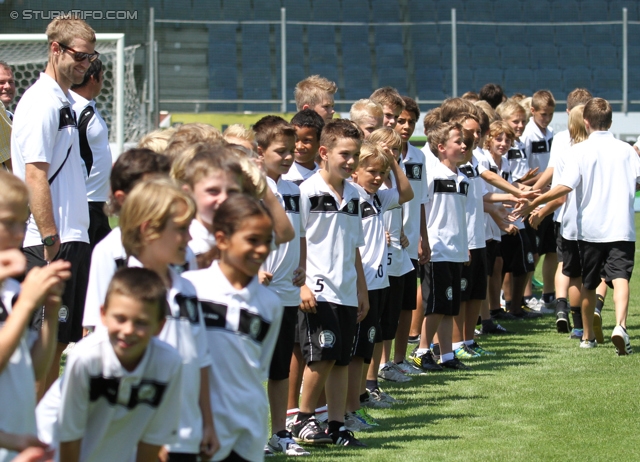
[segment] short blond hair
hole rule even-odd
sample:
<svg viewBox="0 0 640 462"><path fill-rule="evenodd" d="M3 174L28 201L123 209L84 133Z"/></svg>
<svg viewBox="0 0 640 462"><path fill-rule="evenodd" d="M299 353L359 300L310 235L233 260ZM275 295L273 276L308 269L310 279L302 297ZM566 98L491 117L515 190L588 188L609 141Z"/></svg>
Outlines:
<svg viewBox="0 0 640 462"><path fill-rule="evenodd" d="M480 100L472 104L480 109L486 114L488 118L490 123L494 122L501 119L500 115L496 111L489 103L483 100Z"/></svg>
<svg viewBox="0 0 640 462"><path fill-rule="evenodd" d="M244 193L258 199L263 199L268 185L264 171L257 165L253 157L249 157L241 146L230 146L231 150L237 155L243 175L242 176L242 189Z"/></svg>
<svg viewBox="0 0 640 462"><path fill-rule="evenodd" d="M552 93L547 90L539 90L533 94L531 106L536 110L539 110L545 107L555 108L556 104L555 100Z"/></svg>
<svg viewBox="0 0 640 462"><path fill-rule="evenodd" d="M10 208L14 207L27 209L29 201L29 192L25 183L16 176L4 170L0 170L0 184L2 184L2 194L0 194L0 208Z"/></svg>
<svg viewBox="0 0 640 462"><path fill-rule="evenodd" d="M197 153L215 145L200 142L195 144L185 145L181 152L177 152L171 164L170 177L180 185L189 183L185 175L186 168L190 161L195 157Z"/></svg>
<svg viewBox="0 0 640 462"><path fill-rule="evenodd" d="M525 109L526 113L526 118L528 121L531 117L531 113L532 97L526 97L520 101L520 105Z"/></svg>
<svg viewBox="0 0 640 462"><path fill-rule="evenodd" d="M361 99L352 104L350 111L350 120L358 124L362 122L365 117L369 116L378 119L383 119L383 109L381 105L377 103L370 99Z"/></svg>
<svg viewBox="0 0 640 462"><path fill-rule="evenodd" d="M435 127L430 131L428 133L428 140L429 148L434 155L439 158L439 154L438 145L445 145L451 136L451 131L458 130L462 136L463 131L462 127L459 123L447 122L443 122Z"/></svg>
<svg viewBox="0 0 640 462"><path fill-rule="evenodd" d="M301 81L298 82L294 90L294 96L296 103L297 111L301 111L306 104L311 108L322 103L325 97L333 98L338 89L336 83L318 75L312 75Z"/></svg>
<svg viewBox="0 0 640 462"><path fill-rule="evenodd" d="M373 131L368 138L369 141L378 145L384 144L390 149L402 149L402 139L398 133L393 129L389 127L383 127ZM362 158L360 156L360 161Z"/></svg>
<svg viewBox="0 0 640 462"><path fill-rule="evenodd" d="M127 255L139 256L142 249L147 241L157 239L177 210L177 205L181 203L187 207L184 214L174 217L176 222L182 225L190 223L194 217L196 209L193 201L189 195L174 184L171 180L164 178L154 178L138 183L129 194L123 205L120 215L119 221L122 237L122 242ZM143 235L141 228L144 223L150 223L147 233Z"/></svg>
<svg viewBox="0 0 640 462"><path fill-rule="evenodd" d="M165 152L172 162L176 159L181 152L185 150L191 145L198 143L209 143L213 144L223 141L222 133L216 128L208 124L202 123L189 123L178 127L170 139Z"/></svg>
<svg viewBox="0 0 640 462"><path fill-rule="evenodd" d="M242 124L239 123L230 125L226 128L222 134L224 140L232 144L238 144L234 143L234 139L239 139L248 142L251 146L252 144L254 151L257 145L255 137L255 133L252 129L248 129Z"/></svg>
<svg viewBox="0 0 640 462"><path fill-rule="evenodd" d="M484 147L487 150L490 146L490 142L501 134L505 134L511 141L515 140L515 133L511 126L505 121L498 120L491 123L490 128L485 140Z"/></svg>
<svg viewBox="0 0 640 462"><path fill-rule="evenodd" d="M375 163L380 163L382 166L382 170L387 171L390 167L389 160L378 143L370 141L368 138L361 144L360 154L358 164L358 168L365 168Z"/></svg>
<svg viewBox="0 0 640 462"><path fill-rule="evenodd" d="M158 129L150 132L143 136L138 143L137 147L151 150L159 154L164 154L171 138L177 129L173 127L165 129Z"/></svg>
<svg viewBox="0 0 640 462"><path fill-rule="evenodd" d="M54 18L47 26L46 31L49 47L49 52L51 52L51 43L56 42L66 46L70 46L74 39L78 38L90 43L95 44L96 40L95 32L84 20L70 16L65 15Z"/></svg>
<svg viewBox="0 0 640 462"><path fill-rule="evenodd" d="M386 106L390 108L395 109L400 108L401 112L406 106L406 104L399 93L395 88L387 86L376 89L371 95L369 99L379 104L383 107Z"/></svg>
<svg viewBox="0 0 640 462"><path fill-rule="evenodd" d="M499 105L496 109L497 114L504 120L511 118L514 114L519 113L526 117L526 111L522 105L518 102L510 98L504 102Z"/></svg>
<svg viewBox="0 0 640 462"><path fill-rule="evenodd" d="M584 122L584 104L579 104L571 109L569 114L568 121L568 128L570 135L572 146L586 140L588 138L588 134Z"/></svg>
<svg viewBox="0 0 640 462"><path fill-rule="evenodd" d="M237 178L238 185L242 185L243 173L237 153L229 147L220 144L216 145L210 145L203 143L199 143L194 151L194 155L188 159L185 158L186 163L181 168L182 175L180 179L183 183L193 189L197 183L217 172L223 172L228 174ZM172 170L178 163L182 163L182 157L173 163Z"/></svg>

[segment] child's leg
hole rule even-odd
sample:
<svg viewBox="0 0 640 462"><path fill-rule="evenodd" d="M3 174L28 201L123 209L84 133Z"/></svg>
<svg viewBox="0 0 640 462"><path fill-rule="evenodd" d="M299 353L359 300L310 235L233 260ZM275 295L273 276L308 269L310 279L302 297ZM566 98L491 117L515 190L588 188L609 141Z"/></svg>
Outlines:
<svg viewBox="0 0 640 462"><path fill-rule="evenodd" d="M275 380L269 379L268 384L268 395L270 407L271 423L271 432L276 433L286 429L287 394L289 387L289 378L282 380Z"/></svg>
<svg viewBox="0 0 640 462"><path fill-rule="evenodd" d="M317 361L307 364L304 370L303 378L304 386L300 398L300 411L306 414L314 414L320 396L331 371L334 365L335 361L323 360L325 361Z"/></svg>
<svg viewBox="0 0 640 462"><path fill-rule="evenodd" d="M465 330L464 328L466 318L466 314L467 302L461 302L460 307L460 311L457 316L453 317L452 336L452 343L456 343L455 344L463 342L465 340L464 335Z"/></svg>
<svg viewBox="0 0 640 462"><path fill-rule="evenodd" d="M474 339L475 332L475 328L481 308L485 300L474 299L466 302L466 313L464 325L464 341L470 341Z"/></svg>
<svg viewBox="0 0 640 462"><path fill-rule="evenodd" d="M326 389L329 421L344 422L344 415L346 411L347 393L347 387L349 379L349 366L334 366L329 372L326 382ZM362 368L362 362L359 367ZM303 393L304 396L304 388Z"/></svg>
<svg viewBox="0 0 640 462"><path fill-rule="evenodd" d="M417 309L413 311L412 315L412 319L410 331L410 337L415 337L420 335L424 314L422 309L419 309L422 307L424 294L421 286L417 287L416 305Z"/></svg>
<svg viewBox="0 0 640 462"><path fill-rule="evenodd" d="M583 340L592 340L596 337L593 328L593 322L595 307L596 294L595 289L590 290L583 286L581 292L581 307L583 327Z"/></svg>
<svg viewBox="0 0 640 462"><path fill-rule="evenodd" d="M300 343L296 342L294 345L293 353L290 362L289 384L288 395L288 400L287 409L295 409L299 407L299 399L305 363L300 346Z"/></svg>
<svg viewBox="0 0 640 462"><path fill-rule="evenodd" d="M454 316L443 316L437 330L441 354L443 356L448 353L452 353L452 343L453 321Z"/></svg>
<svg viewBox="0 0 640 462"><path fill-rule="evenodd" d="M369 367L365 368L364 358L357 356L353 356L348 367L348 389L346 399L346 412L356 412L360 407L360 394L364 391L362 390L363 378L363 371L364 373L366 382L366 372ZM330 412L330 419L332 414Z"/></svg>
<svg viewBox="0 0 640 462"><path fill-rule="evenodd" d="M613 297L616 321L616 326L621 326L626 329L626 321L628 312L629 294L629 280L622 278L612 280L613 288Z"/></svg>
<svg viewBox="0 0 640 462"><path fill-rule="evenodd" d="M444 315L435 313L429 314L428 312L425 316L419 347L421 349L429 349L432 342Z"/></svg>
<svg viewBox="0 0 640 462"><path fill-rule="evenodd" d="M411 327L413 313L416 309L416 299L413 295L417 280L417 260L411 260L414 264L414 269L403 276L404 280L404 294L398 326L395 339L394 362L399 363L405 359L407 349L409 332Z"/></svg>

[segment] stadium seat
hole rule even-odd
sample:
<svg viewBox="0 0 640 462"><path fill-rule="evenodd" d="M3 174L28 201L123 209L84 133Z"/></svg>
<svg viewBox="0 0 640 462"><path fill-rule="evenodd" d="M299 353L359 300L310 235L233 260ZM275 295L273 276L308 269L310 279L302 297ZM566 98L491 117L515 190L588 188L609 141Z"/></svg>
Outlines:
<svg viewBox="0 0 640 462"><path fill-rule="evenodd" d="M441 36L438 25L416 25L414 26L406 26L407 30L408 30L412 40L413 51L417 52L419 48L431 46L438 46ZM449 42L450 44L450 38L448 38ZM440 27L446 27L445 25Z"/></svg>
<svg viewBox="0 0 640 462"><path fill-rule="evenodd" d="M492 43L486 43L481 45L476 45L471 48L470 61L468 62L460 62L460 65L469 65L473 68L500 67L500 49Z"/></svg>
<svg viewBox="0 0 640 462"><path fill-rule="evenodd" d="M237 91L237 70L235 65L219 64L215 63L209 66L210 89L220 89Z"/></svg>
<svg viewBox="0 0 640 462"><path fill-rule="evenodd" d="M587 50L585 46L567 45L567 46L558 46L558 63L560 68L564 69L576 66L586 66L588 63Z"/></svg>
<svg viewBox="0 0 640 462"><path fill-rule="evenodd" d="M303 26L295 24L286 24L286 35L287 45L289 49L289 47L298 45L301 46L303 45Z"/></svg>
<svg viewBox="0 0 640 462"><path fill-rule="evenodd" d="M226 65L233 65L235 68L236 60L236 55L237 51L235 43L222 42L217 44L214 46L210 46L208 51L209 65L214 66L221 64L226 63Z"/></svg>
<svg viewBox="0 0 640 462"><path fill-rule="evenodd" d="M595 96L599 96L609 100L618 100L622 99L622 74L620 69L612 68L604 68L600 67L595 69L593 73L593 87Z"/></svg>
<svg viewBox="0 0 640 462"><path fill-rule="evenodd" d="M378 67L377 73L378 75L378 87L389 86L396 88L400 94L407 94L407 74L404 68L400 67Z"/></svg>
<svg viewBox="0 0 640 462"><path fill-rule="evenodd" d="M620 34L614 34L614 26L608 25L595 25L593 26L585 26L585 40L588 45L604 45L621 43L621 39L615 40L615 36Z"/></svg>
<svg viewBox="0 0 640 462"><path fill-rule="evenodd" d="M348 0L348 7L343 9L342 15L343 21L350 22L369 22L371 15L369 0Z"/></svg>
<svg viewBox="0 0 640 462"><path fill-rule="evenodd" d="M629 100L640 100L640 65L637 64L629 66L628 70L629 92Z"/></svg>
<svg viewBox="0 0 640 462"><path fill-rule="evenodd" d="M465 21L493 21L494 19L493 2L481 1L469 1L465 3L464 9L461 13L461 19Z"/></svg>
<svg viewBox="0 0 640 462"><path fill-rule="evenodd" d="M298 65L303 66L304 62L304 50L302 42L287 42L287 65Z"/></svg>
<svg viewBox="0 0 640 462"><path fill-rule="evenodd" d="M313 17L315 21L319 21L338 22L342 20L342 14L340 0L314 0L313 5Z"/></svg>
<svg viewBox="0 0 640 462"><path fill-rule="evenodd" d="M431 89L443 89L443 85L444 73L440 69L429 66L422 67L415 67L415 79L417 87L427 87Z"/></svg>
<svg viewBox="0 0 640 462"><path fill-rule="evenodd" d="M547 43L543 43L530 47L531 67L534 68L558 68L558 60L557 49L553 44Z"/></svg>
<svg viewBox="0 0 640 462"><path fill-rule="evenodd" d="M369 27L361 26L340 26L343 47L348 44L353 44L357 43L362 44L369 44Z"/></svg>
<svg viewBox="0 0 640 462"><path fill-rule="evenodd" d="M478 89L482 88L485 84L490 83L494 83L499 85L503 85L503 70L496 68L479 68L474 71L474 87ZM460 90L460 84L459 87Z"/></svg>
<svg viewBox="0 0 640 462"><path fill-rule="evenodd" d="M525 39L524 43L532 47L532 57L535 56L534 49L537 47L545 45L553 45L555 38L554 28L550 26L524 26L523 29ZM528 19L528 21L535 21L532 19ZM526 12L522 14L526 14Z"/></svg>
<svg viewBox="0 0 640 462"><path fill-rule="evenodd" d="M531 94L535 91L533 81L531 70L527 68L510 68L505 71L504 88L508 94L518 93Z"/></svg>
<svg viewBox="0 0 640 462"><path fill-rule="evenodd" d="M223 18L226 20L242 21L243 20L252 20L252 9L250 0L235 0L231 1L225 0L223 3L222 12L223 10ZM175 2L178 4L183 4L180 2Z"/></svg>
<svg viewBox="0 0 640 462"><path fill-rule="evenodd" d="M436 8L437 0L408 0L407 9L408 14L407 19L412 22L435 21L437 20L437 13Z"/></svg>
<svg viewBox="0 0 640 462"><path fill-rule="evenodd" d="M480 89L474 86L473 79L473 72L469 69L458 69L457 79L458 95L460 95L468 91L476 91ZM446 94L452 94L452 74L451 70L445 70L444 75L443 85Z"/></svg>
<svg viewBox="0 0 640 462"><path fill-rule="evenodd" d="M319 25L306 25L308 42L310 44L324 44L331 45L335 46L335 33L336 31L335 26Z"/></svg>
<svg viewBox="0 0 640 462"><path fill-rule="evenodd" d="M505 46L518 45L523 45L527 43L526 28L522 26L497 26L496 31L496 40L497 44Z"/></svg>
<svg viewBox="0 0 640 462"><path fill-rule="evenodd" d="M479 44L485 44L492 46L496 44L496 26L472 25L457 25L458 40L458 44L471 46Z"/></svg>
<svg viewBox="0 0 640 462"><path fill-rule="evenodd" d="M567 94L575 88L586 88L593 92L593 88L590 69L586 67L576 67L572 68L568 68L563 71L563 80L564 94Z"/></svg>
<svg viewBox="0 0 640 462"><path fill-rule="evenodd" d="M463 14L464 8L464 4L463 0L451 0L443 1L441 0L436 3L436 12L438 21L451 21L451 10L456 8L456 14L457 20L461 20Z"/></svg>
<svg viewBox="0 0 640 462"><path fill-rule="evenodd" d="M493 20L500 22L516 22L522 20L523 5L521 1L517 0L496 0L493 9Z"/></svg>
<svg viewBox="0 0 640 462"><path fill-rule="evenodd" d="M558 90L562 90L562 71L558 69L540 69L535 71L534 76L534 91L545 89L552 91L552 93L556 94Z"/></svg>
<svg viewBox="0 0 640 462"><path fill-rule="evenodd" d="M281 16L280 7L280 2L274 2L270 0L253 0L253 16L255 20L280 20Z"/></svg>
<svg viewBox="0 0 640 462"><path fill-rule="evenodd" d="M349 43L343 42L343 62L344 66L361 66L365 69L369 69L370 73L371 63L371 52L368 44L364 43Z"/></svg>
<svg viewBox="0 0 640 462"><path fill-rule="evenodd" d="M418 68L422 66L427 66L436 67L440 68L441 56L441 47L436 45L416 46L414 44L414 49L415 67Z"/></svg>
<svg viewBox="0 0 640 462"><path fill-rule="evenodd" d="M305 78L304 68L303 68L302 64L287 64L287 98L293 98L294 94L294 89L297 83Z"/></svg>
<svg viewBox="0 0 640 462"><path fill-rule="evenodd" d="M401 12L401 8L398 0L372 0L371 7L373 22L396 22L401 20L400 14Z"/></svg>
<svg viewBox="0 0 640 462"><path fill-rule="evenodd" d="M551 2L551 18L553 22L573 22L578 20L579 10L579 6L577 1L573 0L564 0L560 2Z"/></svg>
<svg viewBox="0 0 640 462"><path fill-rule="evenodd" d="M236 32L237 26L229 24L215 24L209 26L210 48L222 43L233 43L235 47L236 39Z"/></svg>
<svg viewBox="0 0 640 462"><path fill-rule="evenodd" d="M526 67L530 67L530 50L528 46L522 45L514 44L512 45L506 45L502 47L500 52L501 62L501 66L504 70L510 67L516 67L521 68Z"/></svg>
<svg viewBox="0 0 640 462"><path fill-rule="evenodd" d="M209 93L210 99L237 99L237 91L234 87L233 89L229 88L212 88Z"/></svg>
<svg viewBox="0 0 640 462"><path fill-rule="evenodd" d="M337 82L339 81L338 69L337 66L332 65L320 64L316 64L311 62L309 71L311 75L320 75L332 81Z"/></svg>
<svg viewBox="0 0 640 462"><path fill-rule="evenodd" d="M546 0L537 0L532 2L524 2L522 15L527 21L536 22L547 22L551 21L551 16L550 12L554 4Z"/></svg>
<svg viewBox="0 0 640 462"><path fill-rule="evenodd" d="M198 2L200 1L193 2L192 11L192 18L195 19L218 20L222 20L222 15L221 0L213 0L210 2ZM171 3L181 5L181 3L173 1L168 3ZM213 27L220 27L220 25L216 25Z"/></svg>
<svg viewBox="0 0 640 462"><path fill-rule="evenodd" d="M303 21L307 21L311 20L311 16L312 10L310 0L284 0L283 5L286 9L287 20Z"/></svg>
<svg viewBox="0 0 640 462"><path fill-rule="evenodd" d="M403 27L399 26L374 26L375 41L376 45L391 44L399 44L402 46L405 42L403 31Z"/></svg>
<svg viewBox="0 0 640 462"><path fill-rule="evenodd" d="M622 9L627 7L628 20L640 20L640 15L638 11L638 2L633 0L610 0L609 5L609 19L618 21L622 20Z"/></svg>
<svg viewBox="0 0 640 462"><path fill-rule="evenodd" d="M308 45L309 55L309 63L322 64L337 66L337 56L336 49L334 44L319 43L315 43L310 41Z"/></svg>
<svg viewBox="0 0 640 462"><path fill-rule="evenodd" d="M345 93L345 98L348 100L355 100L363 98L368 98L373 91L372 74L370 66L364 69L362 67L349 65L345 67L344 71Z"/></svg>
<svg viewBox="0 0 640 462"><path fill-rule="evenodd" d="M589 59L590 67L594 69L601 67L612 68L621 68L621 60L617 54L617 48L611 45L595 45L589 48Z"/></svg>
<svg viewBox="0 0 640 462"><path fill-rule="evenodd" d="M579 17L581 21L601 21L607 16L608 12L608 6L606 2L601 1L587 0L583 0L580 4L580 13ZM617 19L621 19L621 12L619 18Z"/></svg>
<svg viewBox="0 0 640 462"><path fill-rule="evenodd" d="M439 102L443 101L447 97L445 93L441 90L437 89L433 89L421 87L418 87L417 90L418 97L420 101L434 101ZM420 127L416 127L416 133L422 134L424 128Z"/></svg>
<svg viewBox="0 0 640 462"><path fill-rule="evenodd" d="M555 44L559 47L570 45L584 45L584 35L582 26L554 26L555 32Z"/></svg>

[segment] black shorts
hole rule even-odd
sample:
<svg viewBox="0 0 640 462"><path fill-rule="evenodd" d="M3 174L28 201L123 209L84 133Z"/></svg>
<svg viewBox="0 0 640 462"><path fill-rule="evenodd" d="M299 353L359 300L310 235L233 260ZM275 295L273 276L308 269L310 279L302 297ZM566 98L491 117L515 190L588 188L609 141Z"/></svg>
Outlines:
<svg viewBox="0 0 640 462"><path fill-rule="evenodd" d="M415 310L417 306L416 301L417 288L418 274L418 269L419 265L417 260L411 259L414 269L400 277L404 278L404 287L405 291L402 303L402 311L411 311Z"/></svg>
<svg viewBox="0 0 640 462"><path fill-rule="evenodd" d="M485 300L487 293L487 275L488 277L487 267L486 248L470 249L471 263L467 266L463 264L461 278L461 301L478 300Z"/></svg>
<svg viewBox="0 0 640 462"><path fill-rule="evenodd" d="M516 276L520 276L535 270L533 251L526 231L522 230L514 235L503 235L501 238L501 252L503 260L503 274L511 272Z"/></svg>
<svg viewBox="0 0 640 462"><path fill-rule="evenodd" d="M90 256L90 247L88 243L78 242L68 242L60 245L60 249L54 260L64 260L71 263L71 277L66 282L58 317L58 342L63 343L78 342L83 336L82 323L88 280ZM34 267L40 267L48 265L44 258L44 245L23 248L27 261L27 271ZM42 322L41 316L35 316L34 324L39 330Z"/></svg>
<svg viewBox="0 0 640 462"><path fill-rule="evenodd" d="M557 260L558 264L563 262L563 258L562 254L563 250L563 246L561 232L560 233L561 224L557 222L554 222L556 237L556 246Z"/></svg>
<svg viewBox="0 0 640 462"><path fill-rule="evenodd" d="M290 366L291 358L293 351L298 313L299 306L286 306L284 309L278 338L274 349L270 366L269 379L274 380L283 380L289 377Z"/></svg>
<svg viewBox="0 0 640 462"><path fill-rule="evenodd" d="M570 278L577 278L582 276L582 269L580 251L578 241L572 240L567 240L560 236L559 239L561 243L558 247L559 252L558 255L562 261L562 274Z"/></svg>
<svg viewBox="0 0 640 462"><path fill-rule="evenodd" d="M98 242L99 242L111 232L111 229L108 218L104 211L105 202L88 202L89 207L90 225L88 231L91 249L92 251Z"/></svg>
<svg viewBox="0 0 640 462"><path fill-rule="evenodd" d="M169 453L168 456L168 461L171 462L197 462L198 460L198 455L196 454L184 453Z"/></svg>
<svg viewBox="0 0 640 462"><path fill-rule="evenodd" d="M578 245L580 249L580 257L582 268L582 278L583 286L588 290L595 290L604 278L606 283L611 287L613 279L623 279L630 280L633 271L635 252L635 242L622 241L607 243L595 243L583 241L578 241Z"/></svg>
<svg viewBox="0 0 640 462"><path fill-rule="evenodd" d="M381 337L383 341L388 340L393 340L396 334L404 295L404 276L397 277L389 276L389 286L387 290L387 295L383 306L379 316L380 320L380 327Z"/></svg>
<svg viewBox="0 0 640 462"><path fill-rule="evenodd" d="M388 292L388 288L373 290L368 291L369 306L370 306L367 316L361 322L357 324L352 354L352 356L364 357L365 363L370 363L373 353L375 343L380 343L382 340L380 325L380 314L386 302Z"/></svg>
<svg viewBox="0 0 640 462"><path fill-rule="evenodd" d="M312 362L328 360L335 361L335 365L346 366L350 363L357 322L357 307L347 306L322 301L317 303L315 314L298 311L298 326L301 350L307 364Z"/></svg>
<svg viewBox="0 0 640 462"><path fill-rule="evenodd" d="M538 238L537 243L537 254L542 255L549 253L557 253L556 236L556 229L552 214L545 217L541 222L538 227L536 234Z"/></svg>
<svg viewBox="0 0 640 462"><path fill-rule="evenodd" d="M431 270L431 290L425 308L425 315L436 314L440 314L448 316L457 316L460 310L461 292L461 276L463 263L451 262L430 262Z"/></svg>
<svg viewBox="0 0 640 462"><path fill-rule="evenodd" d="M496 259L501 256L501 241L491 240L486 241L486 246L487 268L487 273L490 277L493 274L495 266Z"/></svg>
<svg viewBox="0 0 640 462"><path fill-rule="evenodd" d="M520 229L520 233L525 232L531 247L532 254L538 254L539 237L538 237L536 229L532 228L528 220L528 216L523 220L525 226L524 231ZM504 235L501 237L504 238Z"/></svg>

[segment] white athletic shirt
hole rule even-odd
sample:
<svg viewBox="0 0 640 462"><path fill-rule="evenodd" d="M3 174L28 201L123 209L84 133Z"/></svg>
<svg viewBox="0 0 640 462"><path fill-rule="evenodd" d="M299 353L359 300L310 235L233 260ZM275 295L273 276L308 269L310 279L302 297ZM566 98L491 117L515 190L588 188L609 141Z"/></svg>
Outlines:
<svg viewBox="0 0 640 462"><path fill-rule="evenodd" d="M399 277L413 270L414 268L408 253L406 249L400 244L400 239L403 227L403 209L401 205L396 205L395 207L391 207L383 213L385 231L389 233L390 241L390 245L386 247L386 252L387 270L388 276ZM391 171L390 178L392 184L392 188L396 188L396 181ZM383 191L389 189L384 183L378 191Z"/></svg>
<svg viewBox="0 0 640 462"><path fill-rule="evenodd" d="M277 183L267 176L267 183L283 208L295 232L295 237L291 241L280 244L276 249L272 250L260 269L274 275L267 288L278 295L283 306L297 306L301 303L300 288L293 284L293 272L300 266L300 239L305 237L305 231L300 219L300 189L292 182L280 178Z"/></svg>
<svg viewBox="0 0 640 462"><path fill-rule="evenodd" d="M525 149L525 145L522 141L514 140L514 144L510 149L505 156L508 160L513 180L514 181L520 180L530 169L528 156Z"/></svg>
<svg viewBox="0 0 640 462"><path fill-rule="evenodd" d="M387 267L388 259L383 213L390 208L398 206L399 197L397 189L380 190L372 195L359 185L354 183L354 185L360 194L361 200L360 204L365 245L359 247L367 286L369 291L385 288L389 286Z"/></svg>
<svg viewBox="0 0 640 462"><path fill-rule="evenodd" d="M431 248L431 262L468 262L468 244L466 218L466 204L469 185L467 178L458 170L454 173L440 162L427 174L429 196L430 200L425 206L425 215L429 240Z"/></svg>
<svg viewBox="0 0 640 462"><path fill-rule="evenodd" d="M498 170L489 153L478 147L474 151L474 157L478 163L479 173L488 170L498 173ZM501 231L496 223L489 213L484 212L484 221L485 237L486 241L492 240L501 241ZM485 181L484 184L484 194L495 192L497 189Z"/></svg>
<svg viewBox="0 0 640 462"><path fill-rule="evenodd" d="M484 204L483 197L486 193L485 182L480 176L479 169L479 163L475 156L472 156L471 161L459 167L459 171L465 176L469 184L466 205L466 214L468 245L470 249L478 249L486 247L485 227L484 218Z"/></svg>
<svg viewBox="0 0 640 462"><path fill-rule="evenodd" d="M94 100L90 101L75 92L70 91L74 101L73 108L78 125L80 153L86 180L87 197L89 202L106 202L109 195L109 180L113 161L109 143L107 124L99 113Z"/></svg>
<svg viewBox="0 0 640 462"><path fill-rule="evenodd" d="M289 181L298 186L304 181L310 177L319 170L319 166L316 164L314 164L315 167L312 171L306 168L296 162L294 162L287 173L281 176L282 181L283 180Z"/></svg>
<svg viewBox="0 0 640 462"><path fill-rule="evenodd" d="M207 253L211 250L216 243L215 238L200 221L199 222L195 217L190 224L189 231L191 238L188 244L188 247L195 256Z"/></svg>
<svg viewBox="0 0 640 462"><path fill-rule="evenodd" d="M182 360L174 348L155 337L151 339L138 366L131 372L123 368L112 347L106 329L102 329L81 340L69 354L63 376L53 384L37 407L38 435L42 441L56 447L56 460L60 460L59 443L82 439L79 460L100 462L109 460L126 462L132 459L139 442L161 446L176 439L181 402L182 370Z"/></svg>
<svg viewBox="0 0 640 462"><path fill-rule="evenodd" d="M267 378L273 351L278 337L283 310L282 305L277 295L259 283L257 277L253 278L247 286L240 290L233 287L221 271L215 260L209 268L185 273L185 277L195 286L199 302L202 306L210 351L219 353L219 358L212 363L210 379L211 402L217 436L221 447L212 460L220 460L226 458L232 450L246 460L262 460L264 456L264 445L268 437L268 402L263 383Z"/></svg>
<svg viewBox="0 0 640 462"><path fill-rule="evenodd" d="M409 241L409 245L407 249L410 257L416 261L418 258L418 251L420 239L420 215L421 207L429 201L427 182L427 170L424 152L419 149L409 144L407 153L404 159L401 155L399 164L407 177L414 192L414 198L410 201L406 202L402 204L404 212L403 222L405 235Z"/></svg>
<svg viewBox="0 0 640 462"><path fill-rule="evenodd" d="M121 229L117 226L101 241L96 245L92 253L88 284L82 323L83 327L93 327L101 325L100 314L100 306L104 303L108 286L118 268L126 266L127 255L122 243ZM192 251L187 248L185 265L181 268L173 268L176 272L181 273L182 271L198 269L196 258Z"/></svg>
<svg viewBox="0 0 640 462"><path fill-rule="evenodd" d="M30 350L38 337L38 331L26 328L17 346L4 369L0 374L0 401L2 408L0 412L0 430L8 433L36 435L36 418L35 413L36 403L35 378ZM12 310L12 306L20 291L20 284L12 279L6 279L0 286L0 328L1 330ZM0 448L0 462L8 462L13 460L17 453Z"/></svg>
<svg viewBox="0 0 640 462"><path fill-rule="evenodd" d="M634 203L636 184L640 178L640 158L633 148L625 142L616 139L610 131L598 131L591 134L587 140L574 146L565 164L559 183L573 189L576 194L578 239L590 242L606 242L629 241L635 242Z"/></svg>
<svg viewBox="0 0 640 462"><path fill-rule="evenodd" d="M55 80L42 72L39 78L23 95L17 107L13 121L11 143L13 173L25 181L25 166L29 163L43 162L49 164L48 176L49 180L62 167L50 186L53 214L61 243L72 242L88 242L89 214L86 187L79 147L78 130L72 106L74 102L69 95L65 95ZM42 245L41 237L32 214L28 221L23 246L28 247Z"/></svg>
<svg viewBox="0 0 640 462"><path fill-rule="evenodd" d="M300 186L300 203L301 225L305 228L307 247L306 283L318 301L325 301L348 306L358 306L357 293L357 275L355 265L356 249L365 244L360 211L360 195L352 183L345 180L342 201L333 193L318 171Z"/></svg>
<svg viewBox="0 0 640 462"><path fill-rule="evenodd" d="M572 146L569 130L563 130L555 135L554 138L550 153L550 158L548 168L554 168L551 184L551 189L558 184L558 180L561 174L557 169L557 164L561 163L560 169L562 169L564 162L563 157L567 155ZM562 215L565 209L565 204L564 204L554 211L554 221L558 222L562 222ZM572 193L567 194L567 201L571 200Z"/></svg>
<svg viewBox="0 0 640 462"><path fill-rule="evenodd" d="M521 140L524 145L524 150L529 162L529 168L539 168L539 174L547 168L550 157L550 152L554 135L553 130L550 125L546 129L546 133L542 133L541 129L537 126L532 117L525 127Z"/></svg>
<svg viewBox="0 0 640 462"><path fill-rule="evenodd" d="M510 165L505 155L501 157L501 162L499 167L489 152L486 152L486 157L490 166L490 170L497 174L509 183L513 183L513 179L510 170ZM487 191L499 194L504 194L504 191L487 183ZM523 230L525 227L523 218L519 218L513 223L519 230ZM507 233L499 229L496 224L496 227L503 236Z"/></svg>

